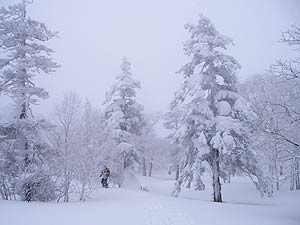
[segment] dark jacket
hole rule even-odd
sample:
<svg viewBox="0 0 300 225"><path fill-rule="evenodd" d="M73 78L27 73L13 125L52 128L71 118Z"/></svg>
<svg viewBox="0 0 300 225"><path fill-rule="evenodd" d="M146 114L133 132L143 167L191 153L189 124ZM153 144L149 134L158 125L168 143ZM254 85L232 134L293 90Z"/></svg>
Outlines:
<svg viewBox="0 0 300 225"><path fill-rule="evenodd" d="M101 173L100 177L104 178L108 178L110 175L110 170L107 168L105 168Z"/></svg>

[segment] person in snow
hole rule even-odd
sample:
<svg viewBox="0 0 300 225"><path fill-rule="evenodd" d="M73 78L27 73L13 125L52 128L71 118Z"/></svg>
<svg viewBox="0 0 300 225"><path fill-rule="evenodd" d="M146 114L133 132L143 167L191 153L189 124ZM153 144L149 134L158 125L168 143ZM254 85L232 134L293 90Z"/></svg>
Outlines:
<svg viewBox="0 0 300 225"><path fill-rule="evenodd" d="M100 178L101 176L101 181L102 187L107 188L108 188L108 179L110 175L110 171L108 167L106 166L105 166L101 173Z"/></svg>

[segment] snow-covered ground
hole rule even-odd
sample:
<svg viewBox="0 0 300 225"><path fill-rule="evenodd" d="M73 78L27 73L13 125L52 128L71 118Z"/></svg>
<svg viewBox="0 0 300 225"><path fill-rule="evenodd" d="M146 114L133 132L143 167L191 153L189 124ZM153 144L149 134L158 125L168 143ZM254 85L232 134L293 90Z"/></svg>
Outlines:
<svg viewBox="0 0 300 225"><path fill-rule="evenodd" d="M138 177L141 184L149 189L149 192L139 190L138 184L131 183L127 183L126 188L118 188L102 189L94 193L89 200L83 202L57 203L53 202L49 203L45 203L33 202L29 204L25 202L7 201L0 201L0 225L7 225L95 225L199 225L282 225L300 225L300 191L281 191L277 193L274 198L269 199L267 198L261 199L253 184L248 179L242 178L235 178L231 184L223 185L223 193L224 203L215 203L211 202L211 187L207 185L207 190L203 192L196 192L192 190L184 190L178 198L174 198L170 196L174 181L166 175L161 175L150 178L146 178Z"/></svg>

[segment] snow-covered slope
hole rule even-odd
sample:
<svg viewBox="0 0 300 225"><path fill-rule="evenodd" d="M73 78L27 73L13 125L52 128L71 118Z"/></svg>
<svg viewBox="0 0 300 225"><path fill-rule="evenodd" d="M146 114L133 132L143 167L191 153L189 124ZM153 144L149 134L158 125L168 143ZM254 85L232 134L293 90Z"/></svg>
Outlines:
<svg viewBox="0 0 300 225"><path fill-rule="evenodd" d="M214 203L210 201L211 197L211 187L208 186L206 191L202 192L197 192L190 190L184 190L178 198L171 197L170 194L174 182L170 177L164 176L156 176L153 178L138 178L142 186L147 187L150 191L135 190L131 188L120 188L101 189L85 202L57 203L53 202L49 203L43 203L33 202L29 204L25 202L4 201L0 201L1 225L57 225L61 224L66 225L221 225L300 225L300 192L283 191L276 194L274 198L268 199L261 199L258 193L251 182L244 178L235 178L231 184L223 185L224 191L224 203Z"/></svg>
<svg viewBox="0 0 300 225"><path fill-rule="evenodd" d="M122 186L123 190L124 189L139 190L141 186L141 184L138 179L130 170L126 170L124 174L124 180Z"/></svg>

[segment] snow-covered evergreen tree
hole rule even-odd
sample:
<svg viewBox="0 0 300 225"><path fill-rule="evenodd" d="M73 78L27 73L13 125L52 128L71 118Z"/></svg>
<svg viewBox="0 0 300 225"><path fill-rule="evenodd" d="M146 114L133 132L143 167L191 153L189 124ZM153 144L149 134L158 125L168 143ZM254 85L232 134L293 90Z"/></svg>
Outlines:
<svg viewBox="0 0 300 225"><path fill-rule="evenodd" d="M4 94L8 96L13 100L14 106L14 114L12 119L1 126L4 136L1 140L1 152L5 158L4 163L9 165L8 171L4 171L4 175L10 176L10 181L4 184L8 187L8 193L13 188L13 194L19 195L21 199L46 201L55 198L54 185L51 179L49 166L51 151L51 145L48 140L46 132L51 126L44 120L38 120L33 117L32 108L32 104L37 104L39 99L44 99L48 97L48 93L42 88L36 86L33 80L33 78L41 73L49 73L54 72L58 65L49 57L54 51L42 44L42 43L55 37L56 33L49 30L44 24L34 20L27 16L27 9L28 1L24 0L21 3L0 9L0 48L2 57L0 60L0 94Z"/></svg>
<svg viewBox="0 0 300 225"><path fill-rule="evenodd" d="M37 87L33 81L34 77L42 72L47 73L51 73L57 68L57 64L53 62L50 56L54 51L41 43L54 38L56 33L49 30L44 24L34 20L27 16L27 1L23 0L22 3L4 8L3 6L0 10L0 46L5 58L0 59L1 79L0 88L1 92L9 96L14 100L16 117L20 119L24 119L31 116L31 105L37 103L38 99L44 99L48 97L48 93L42 88Z"/></svg>
<svg viewBox="0 0 300 225"><path fill-rule="evenodd" d="M239 63L232 57L222 52L227 49L227 45L232 44L231 39L219 33L209 19L200 15L197 25L188 24L184 27L190 32L190 39L185 42L184 49L186 55L192 59L178 71L184 75L184 81L180 89L176 92L174 100L171 105L171 109L175 109L178 105L182 105L185 110L181 117L180 125L173 137L186 147L187 153L185 162L186 172L182 173L175 186L173 195L177 195L184 181L191 182L191 180L198 182L201 169L201 163L204 161L208 162L212 172L213 200L217 202L222 202L221 187L220 177L227 175L226 168L232 167L252 177L257 187L263 192L266 188L261 171L257 166L255 157L248 147L247 133L249 131L246 125L247 120L251 118L253 114L245 101L237 92L236 83L237 83L236 72L240 67Z"/></svg>
<svg viewBox="0 0 300 225"><path fill-rule="evenodd" d="M118 149L119 158L123 161L121 163L123 168L129 167L140 161L140 152L135 143L136 142L135 138L142 134L142 129L145 124L143 113L142 112L144 107L136 102L136 90L140 88L140 82L134 79L130 67L131 65L125 56L121 65L122 73L116 77L116 81L109 92L106 93L106 98L105 103L106 109L105 111L106 127L112 134Z"/></svg>

